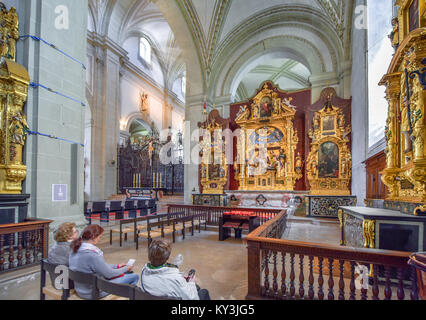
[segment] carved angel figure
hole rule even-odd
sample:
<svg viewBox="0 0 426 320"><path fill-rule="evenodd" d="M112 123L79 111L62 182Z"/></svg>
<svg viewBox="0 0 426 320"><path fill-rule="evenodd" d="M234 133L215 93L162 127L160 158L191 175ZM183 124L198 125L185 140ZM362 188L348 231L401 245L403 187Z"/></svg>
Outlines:
<svg viewBox="0 0 426 320"><path fill-rule="evenodd" d="M290 108L294 110L295 112L296 110L296 106L292 105L291 103L293 100L293 98L291 97L287 98L284 98L283 100L285 104L286 105Z"/></svg>
<svg viewBox="0 0 426 320"><path fill-rule="evenodd" d="M240 109L236 116L236 121L247 120L249 116L249 111L246 105L242 106L240 106Z"/></svg>

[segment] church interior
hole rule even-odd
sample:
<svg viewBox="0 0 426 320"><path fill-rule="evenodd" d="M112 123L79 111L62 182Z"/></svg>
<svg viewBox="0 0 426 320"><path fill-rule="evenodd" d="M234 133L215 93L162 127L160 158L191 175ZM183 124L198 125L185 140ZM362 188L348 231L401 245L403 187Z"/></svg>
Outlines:
<svg viewBox="0 0 426 320"><path fill-rule="evenodd" d="M177 300L292 300L426 300L426 114L426 0L78 0L3 0L0 6L0 300ZM154 286L155 292L146 289L147 284L166 270L183 281L180 288ZM90 254L113 269L104 274L82 258ZM67 262L54 262L60 247ZM159 251L166 260L158 262Z"/></svg>

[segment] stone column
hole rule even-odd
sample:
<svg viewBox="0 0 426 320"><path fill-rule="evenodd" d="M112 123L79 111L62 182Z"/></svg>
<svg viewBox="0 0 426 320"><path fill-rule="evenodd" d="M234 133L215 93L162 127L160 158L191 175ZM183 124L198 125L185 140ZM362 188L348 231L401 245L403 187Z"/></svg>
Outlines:
<svg viewBox="0 0 426 320"><path fill-rule="evenodd" d="M351 77L352 111L352 190L352 194L357 196L357 203L362 206L366 197L366 170L364 162L367 158L368 144L368 91L367 86L368 82L367 73L367 30L354 28L353 33L353 43L352 48L353 66L358 66L352 70ZM357 0L355 5L365 5L365 0Z"/></svg>
<svg viewBox="0 0 426 320"><path fill-rule="evenodd" d="M199 135L195 133L198 128L198 123L202 121L202 113L204 97L200 95L196 96L187 97L186 110L185 109L184 146L184 156L185 170L184 174L185 196L185 203L189 204L192 203L192 192L194 188L198 194L199 191L199 163L200 161L199 152L196 147L199 141Z"/></svg>
<svg viewBox="0 0 426 320"><path fill-rule="evenodd" d="M93 132L92 145L92 163L93 187L91 197L92 200L100 200L105 199L112 195L117 193L117 150L120 134L120 58L127 56L127 53L120 47L108 39L100 41L95 40L92 44L96 47L97 55L94 80L95 86L94 91L94 108L95 112L93 116L95 125Z"/></svg>

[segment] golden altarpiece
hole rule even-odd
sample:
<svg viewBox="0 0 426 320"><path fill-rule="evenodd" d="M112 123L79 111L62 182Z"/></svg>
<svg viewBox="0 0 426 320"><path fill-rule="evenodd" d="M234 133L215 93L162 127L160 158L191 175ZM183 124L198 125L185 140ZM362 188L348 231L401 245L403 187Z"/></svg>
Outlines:
<svg viewBox="0 0 426 320"><path fill-rule="evenodd" d="M294 155L299 139L293 123L296 112L295 107L290 105L290 101L286 99L282 100L276 91L271 90L266 83L263 89L253 99L251 108L245 105L240 108L235 120L241 129L237 142L237 155L234 163L235 177L239 182L239 190L246 191L254 190L259 191L265 190L270 191L293 191L296 181L302 178L302 174L300 166L296 169L296 163L302 163L300 155Z"/></svg>
<svg viewBox="0 0 426 320"><path fill-rule="evenodd" d="M307 161L306 171L310 187L310 194L315 195L338 196L349 196L351 193L350 188L352 161L351 152L348 146L349 141L348 137L351 132L351 126L346 124L345 116L340 108L333 106L331 102L331 98L329 96L324 108L314 114L313 123L313 127L309 132L309 137L312 141L311 148Z"/></svg>
<svg viewBox="0 0 426 320"><path fill-rule="evenodd" d="M386 140L386 168L382 173L382 181L389 188L388 203L394 202L397 206L406 206L411 214L425 213L426 191L426 159L425 138L426 66L426 5L424 1L410 0L400 0L395 3L399 8L397 21L395 25L393 42L395 46L396 52L386 75L382 78L380 85L386 85L386 97L388 101L388 116L385 134Z"/></svg>
<svg viewBox="0 0 426 320"><path fill-rule="evenodd" d="M0 194L20 194L22 191L22 182L26 177L26 167L22 162L22 154L26 139L28 127L26 120L26 116L23 111L23 106L27 98L27 91L29 83L29 76L27 70L21 65L15 62L16 52L16 43L19 38L19 34L18 29L19 23L15 8L12 7L8 12L3 4L0 13L0 30L1 36L0 51L1 55L0 68L0 137Z"/></svg>
<svg viewBox="0 0 426 320"><path fill-rule="evenodd" d="M199 126L202 131L202 137L200 143L201 155L200 174L200 183L204 194L215 194L222 195L228 184L229 165L227 163L225 156L225 152L226 144L224 136L224 130L229 129L229 120L221 118L217 110L214 110L209 114L208 118L204 123L200 123Z"/></svg>

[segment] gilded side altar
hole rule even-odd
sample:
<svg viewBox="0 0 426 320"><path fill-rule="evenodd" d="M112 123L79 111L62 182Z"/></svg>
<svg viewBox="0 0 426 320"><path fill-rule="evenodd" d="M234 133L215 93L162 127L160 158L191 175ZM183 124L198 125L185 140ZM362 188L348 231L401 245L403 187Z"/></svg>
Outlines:
<svg viewBox="0 0 426 320"><path fill-rule="evenodd" d="M241 129L237 142L237 157L234 163L235 178L239 181L239 190L245 191L252 190L270 190L293 191L297 180L302 178L303 159L294 153L299 141L293 122L296 112L295 107L291 105L291 100L287 99L282 100L277 93L269 88L267 83L263 88L254 98L251 106L242 106L235 120Z"/></svg>
<svg viewBox="0 0 426 320"><path fill-rule="evenodd" d="M0 32L1 36L0 45L0 52L1 56L0 65L0 157L0 194L20 194L22 191L22 182L26 176L26 167L22 162L22 155L27 133L28 127L23 109L24 104L27 98L27 91L30 79L27 70L21 65L15 62L16 54L16 42L19 38L19 34L18 29L19 23L15 8L12 7L8 12L4 5L0 2Z"/></svg>
<svg viewBox="0 0 426 320"><path fill-rule="evenodd" d="M346 126L346 122L345 117L341 109L332 105L330 96L327 101L324 108L315 113L313 121L313 128L309 133L309 137L312 141L311 148L307 161L307 174L309 183L311 187L311 195L347 196L351 195L350 188L352 161L351 153L348 147L349 140L348 137L351 132L351 125Z"/></svg>
<svg viewBox="0 0 426 320"><path fill-rule="evenodd" d="M424 1L417 1L400 0L395 4L399 6L397 26L394 37L396 52L386 75L382 78L380 85L386 86L386 95L389 105L385 137L387 145L386 150L386 168L382 173L382 181L389 189L389 194L387 200L419 203L419 207L423 206L423 212L425 211L424 204L426 200L426 150L424 144L425 139L426 65L426 25L425 10L426 6ZM418 8L414 7L417 2ZM412 214L420 211L416 210Z"/></svg>

